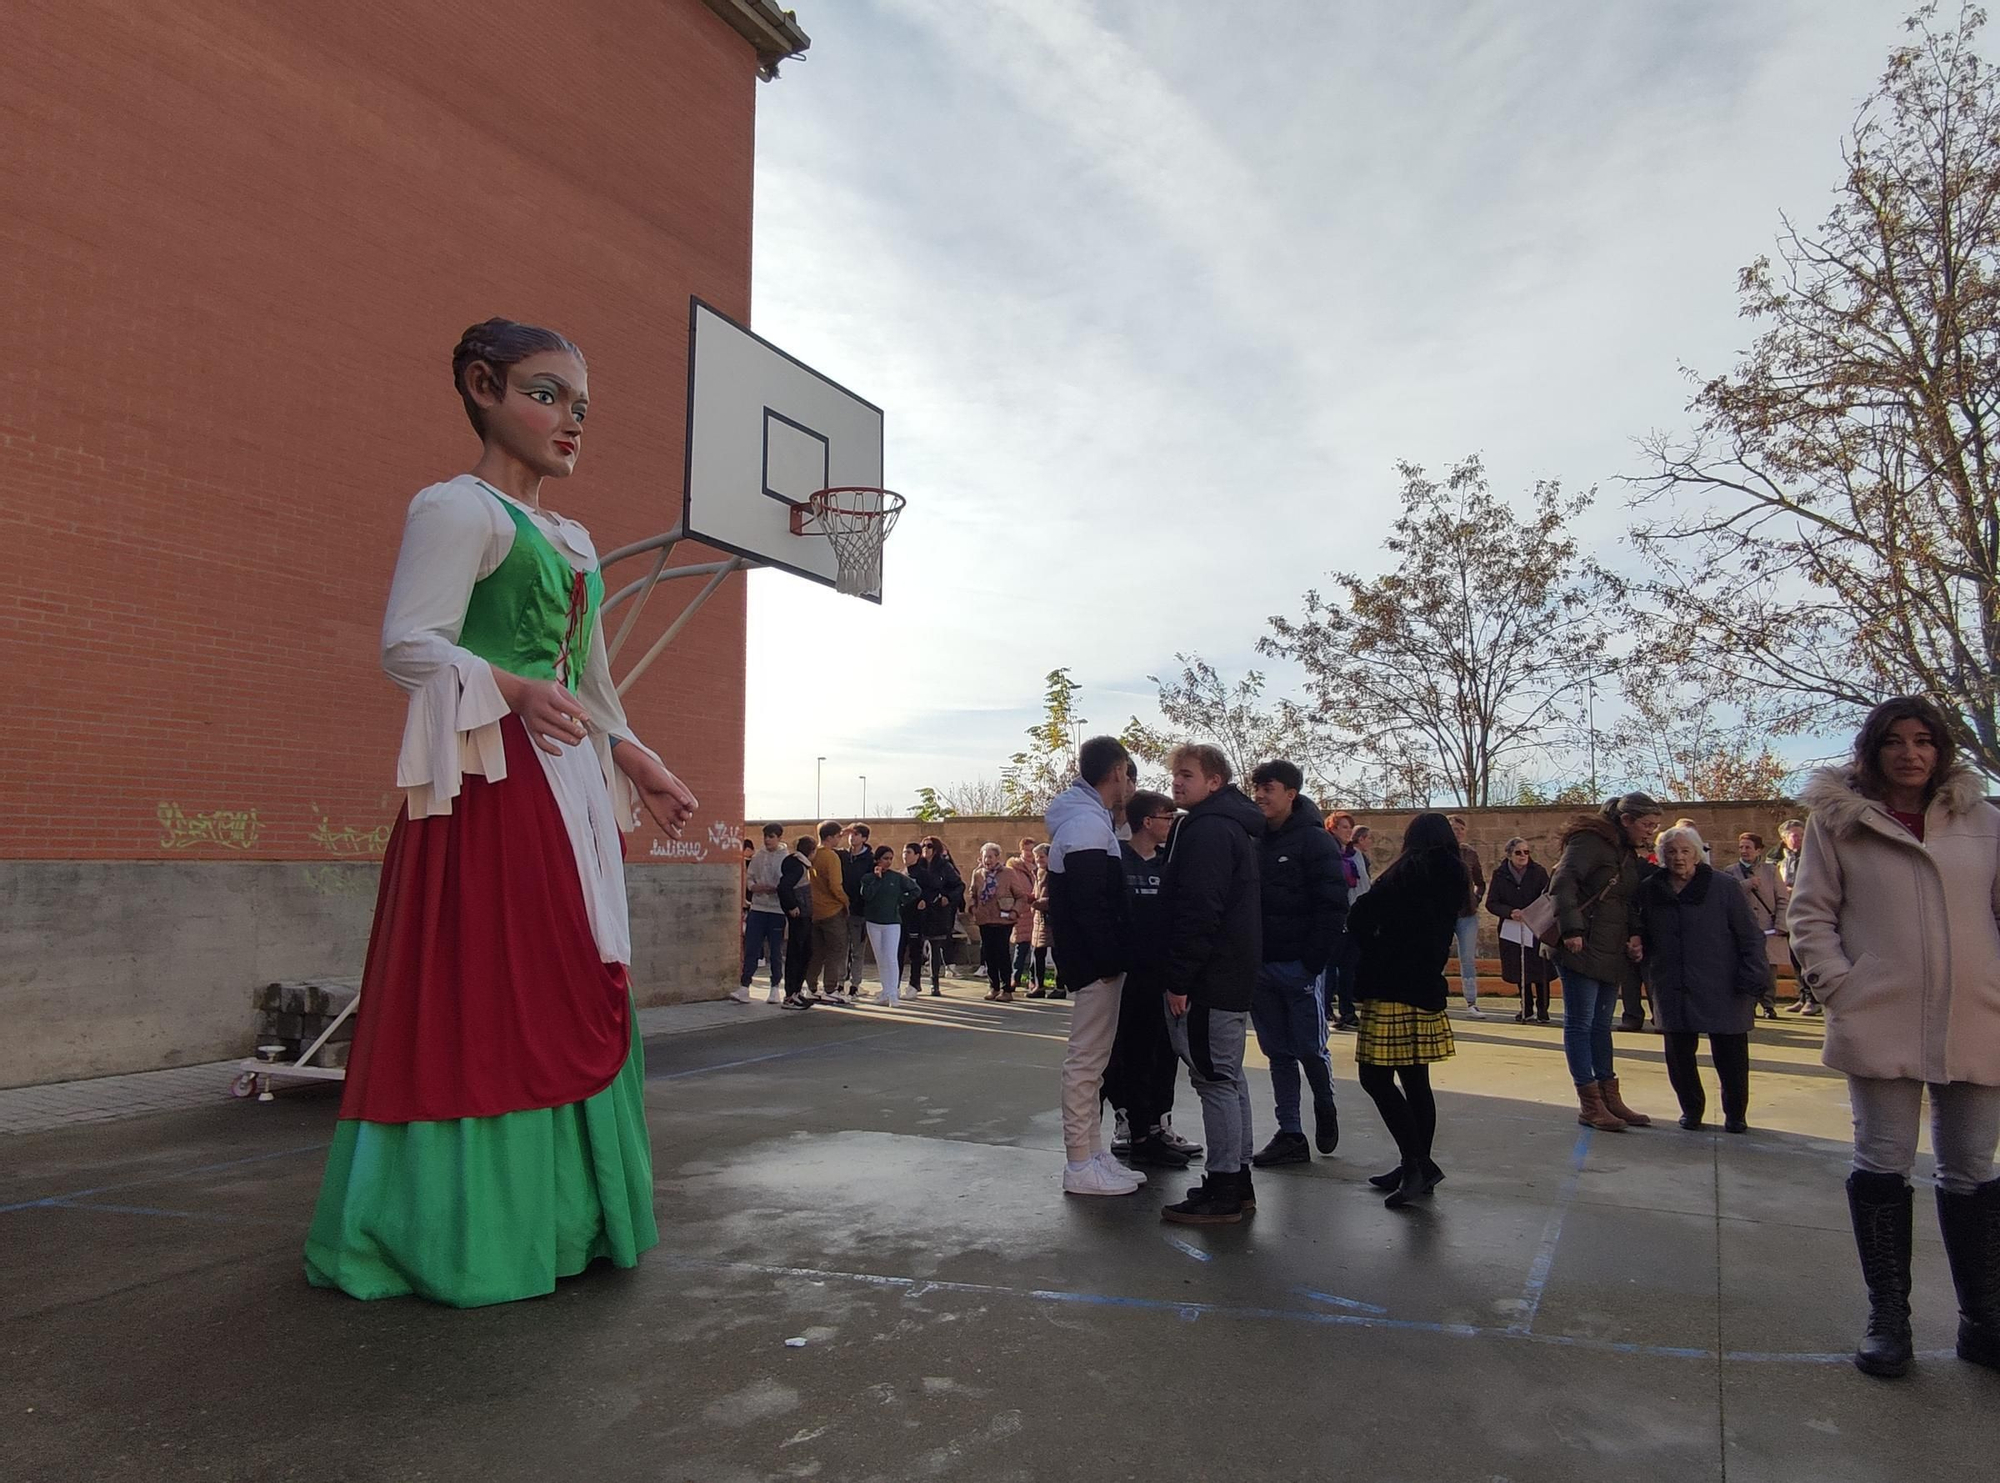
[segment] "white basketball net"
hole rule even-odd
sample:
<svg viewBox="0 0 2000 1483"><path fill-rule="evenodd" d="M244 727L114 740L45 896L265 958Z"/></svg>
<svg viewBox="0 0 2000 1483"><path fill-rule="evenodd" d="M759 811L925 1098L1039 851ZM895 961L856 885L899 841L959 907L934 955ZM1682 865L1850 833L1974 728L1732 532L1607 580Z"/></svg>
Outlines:
<svg viewBox="0 0 2000 1483"><path fill-rule="evenodd" d="M833 548L838 566L834 590L845 595L865 595L880 589L883 547L907 501L900 494L880 488L848 487L817 491L794 515L798 533L824 535Z"/></svg>

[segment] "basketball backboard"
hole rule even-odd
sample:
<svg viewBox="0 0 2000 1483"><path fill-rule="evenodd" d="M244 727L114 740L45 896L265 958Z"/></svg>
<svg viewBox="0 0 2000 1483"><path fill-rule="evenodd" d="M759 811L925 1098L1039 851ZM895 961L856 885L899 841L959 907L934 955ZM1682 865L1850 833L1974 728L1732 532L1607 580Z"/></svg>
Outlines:
<svg viewBox="0 0 2000 1483"><path fill-rule="evenodd" d="M883 411L804 364L697 298L690 301L689 391L683 529L690 539L831 586L838 570L833 547L823 535L792 533L792 511L817 490L838 486L880 486L883 469ZM880 602L880 582L861 596Z"/></svg>

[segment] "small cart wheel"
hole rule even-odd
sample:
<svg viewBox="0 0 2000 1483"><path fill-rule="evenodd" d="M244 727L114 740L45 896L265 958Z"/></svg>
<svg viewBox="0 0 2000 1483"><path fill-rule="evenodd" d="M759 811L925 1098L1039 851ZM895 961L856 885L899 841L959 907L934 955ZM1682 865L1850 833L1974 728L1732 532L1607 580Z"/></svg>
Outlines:
<svg viewBox="0 0 2000 1483"><path fill-rule="evenodd" d="M251 1097L256 1087L256 1074L249 1071L241 1071L232 1081L229 1089L232 1097L240 1099Z"/></svg>

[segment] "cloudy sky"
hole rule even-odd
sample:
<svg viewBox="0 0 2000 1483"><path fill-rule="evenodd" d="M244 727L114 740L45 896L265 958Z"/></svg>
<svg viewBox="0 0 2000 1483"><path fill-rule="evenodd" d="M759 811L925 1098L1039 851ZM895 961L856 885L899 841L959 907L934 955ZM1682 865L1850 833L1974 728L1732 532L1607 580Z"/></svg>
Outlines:
<svg viewBox="0 0 2000 1483"><path fill-rule="evenodd" d="M815 757L826 757L820 813L871 813L907 810L919 786L994 776L1037 714L1046 672L1068 665L1094 728L1151 713L1150 675L1195 650L1232 674L1253 664L1257 636L1331 568L1378 569L1401 457L1438 469L1476 450L1503 493L1547 477L1603 490L1587 534L1605 559L1627 566L1618 475L1638 469L1632 438L1683 421L1683 366L1722 370L1748 341L1734 301L1735 271L1770 246L1780 209L1817 221L1839 174L1838 140L1900 36L1901 0L1665 0L1644 6L1590 0L1217 3L1213 0L798 0L812 50L759 92L754 328L886 409L886 479L912 502L890 545L880 609L774 572L751 577L746 809L752 818L815 813Z"/></svg>

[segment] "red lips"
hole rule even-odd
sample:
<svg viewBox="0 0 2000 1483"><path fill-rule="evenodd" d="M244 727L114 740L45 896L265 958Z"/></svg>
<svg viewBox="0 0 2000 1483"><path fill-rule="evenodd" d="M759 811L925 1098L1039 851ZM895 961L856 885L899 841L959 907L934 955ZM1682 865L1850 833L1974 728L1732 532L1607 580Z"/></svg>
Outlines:
<svg viewBox="0 0 2000 1483"><path fill-rule="evenodd" d="M565 440L558 440L553 444L557 450L566 456L573 456L576 451L576 443Z"/></svg>

